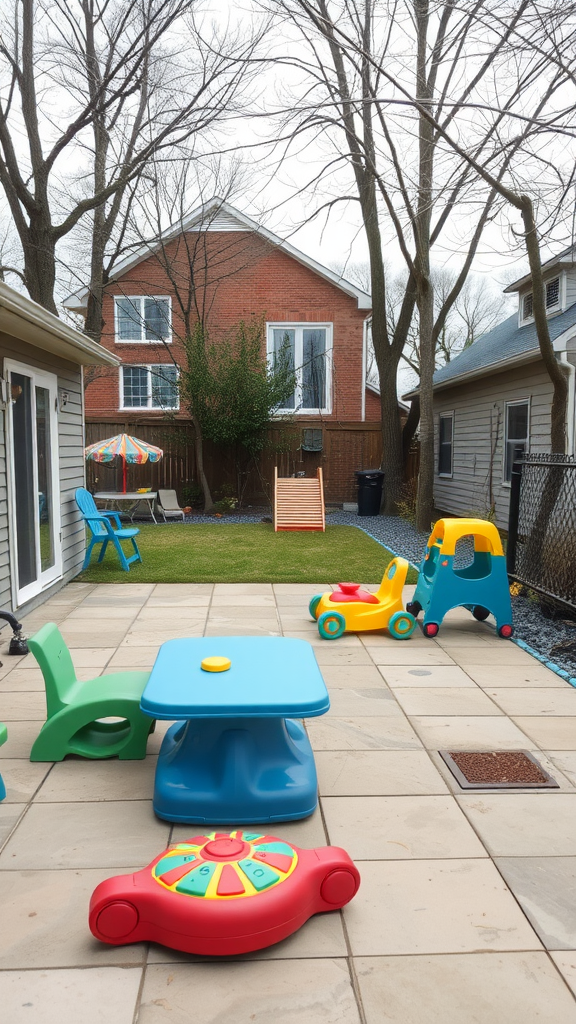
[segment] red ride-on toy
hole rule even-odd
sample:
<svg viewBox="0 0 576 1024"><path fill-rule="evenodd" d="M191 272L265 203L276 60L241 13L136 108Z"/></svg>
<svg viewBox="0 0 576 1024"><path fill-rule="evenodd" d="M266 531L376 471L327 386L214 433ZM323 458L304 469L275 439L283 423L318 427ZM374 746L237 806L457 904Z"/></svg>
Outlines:
<svg viewBox="0 0 576 1024"><path fill-rule="evenodd" d="M402 592L410 565L404 558L393 558L387 568L378 591L374 594L362 590L359 583L340 583L335 591L313 597L309 605L310 615L317 620L320 635L325 639L336 639L346 631L353 632L386 628L395 639L408 639L416 627L416 618L403 608Z"/></svg>
<svg viewBox="0 0 576 1024"><path fill-rule="evenodd" d="M262 832L238 830L229 833L207 832L164 850L147 868L130 875L120 875L101 882L94 891L90 904L89 925L95 937L114 946L140 941L153 941L184 952L213 956L234 955L260 949L282 940L303 925L313 914L341 908L354 897L360 882L359 872L345 851L335 846L306 850Z"/></svg>

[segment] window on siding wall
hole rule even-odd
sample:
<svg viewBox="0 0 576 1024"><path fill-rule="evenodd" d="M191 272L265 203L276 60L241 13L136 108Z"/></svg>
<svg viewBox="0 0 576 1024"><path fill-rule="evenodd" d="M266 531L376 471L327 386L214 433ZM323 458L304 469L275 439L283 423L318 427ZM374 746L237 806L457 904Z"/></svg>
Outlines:
<svg viewBox="0 0 576 1024"><path fill-rule="evenodd" d="M453 433L454 417L453 413L439 415L439 444L438 467L438 474L442 476L451 476L453 471Z"/></svg>
<svg viewBox="0 0 576 1024"><path fill-rule="evenodd" d="M177 368L171 364L146 366L121 366L121 408L156 409L179 409L178 374Z"/></svg>
<svg viewBox="0 0 576 1024"><path fill-rule="evenodd" d="M127 296L115 297L115 308L116 342L149 343L171 340L171 298Z"/></svg>
<svg viewBox="0 0 576 1024"><path fill-rule="evenodd" d="M545 294L545 299L546 309L549 310L558 306L560 299L560 281L558 277L546 283Z"/></svg>
<svg viewBox="0 0 576 1024"><path fill-rule="evenodd" d="M510 483L513 464L522 453L528 449L529 401L506 403L505 435L504 481Z"/></svg>
<svg viewBox="0 0 576 1024"><path fill-rule="evenodd" d="M523 297L522 304L522 319L525 320L531 318L533 315L533 295L534 294L530 293Z"/></svg>
<svg viewBox="0 0 576 1024"><path fill-rule="evenodd" d="M330 375L329 371L332 341L331 325L319 325L271 324L268 328L268 360L273 364L281 358L287 359L290 367L296 374L296 386L293 394L285 403L283 410L316 412L329 410L330 402Z"/></svg>

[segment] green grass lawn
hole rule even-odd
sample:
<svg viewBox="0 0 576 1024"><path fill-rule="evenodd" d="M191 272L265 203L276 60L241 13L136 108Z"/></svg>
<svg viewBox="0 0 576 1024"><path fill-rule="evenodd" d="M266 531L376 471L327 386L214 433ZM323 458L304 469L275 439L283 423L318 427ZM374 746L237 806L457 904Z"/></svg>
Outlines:
<svg viewBox="0 0 576 1024"><path fill-rule="evenodd" d="M325 532L274 532L272 524L243 524L239 525L200 525L165 527L142 525L137 539L143 560L132 564L128 573L121 570L115 550L109 545L104 561L97 564L99 547L93 552L91 566L76 579L96 583L134 583L251 582L324 583L350 580L367 583L378 583L393 555L359 529L347 526L328 526ZM407 582L416 582L417 574L411 569Z"/></svg>

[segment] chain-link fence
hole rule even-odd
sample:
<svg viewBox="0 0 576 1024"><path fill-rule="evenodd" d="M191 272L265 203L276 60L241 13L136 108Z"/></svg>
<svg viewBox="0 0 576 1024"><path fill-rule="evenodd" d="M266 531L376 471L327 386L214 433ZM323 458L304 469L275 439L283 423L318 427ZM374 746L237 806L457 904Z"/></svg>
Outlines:
<svg viewBox="0 0 576 1024"><path fill-rule="evenodd" d="M576 456L527 454L514 464L512 476L507 561L509 575L517 581L576 608Z"/></svg>

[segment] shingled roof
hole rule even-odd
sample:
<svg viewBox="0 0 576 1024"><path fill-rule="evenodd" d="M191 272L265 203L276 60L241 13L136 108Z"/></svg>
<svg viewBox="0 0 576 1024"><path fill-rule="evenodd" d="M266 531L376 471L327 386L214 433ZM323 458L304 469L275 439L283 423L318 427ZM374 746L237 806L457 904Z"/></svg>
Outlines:
<svg viewBox="0 0 576 1024"><path fill-rule="evenodd" d="M518 328L518 314L515 313L476 341L448 363L435 372L433 382L435 388L465 381L467 377L478 376L498 371L499 364L506 364L511 361L526 362L538 357L539 349L534 322ZM549 320L550 339L553 343L568 330L576 325L576 302L567 309Z"/></svg>

